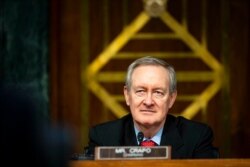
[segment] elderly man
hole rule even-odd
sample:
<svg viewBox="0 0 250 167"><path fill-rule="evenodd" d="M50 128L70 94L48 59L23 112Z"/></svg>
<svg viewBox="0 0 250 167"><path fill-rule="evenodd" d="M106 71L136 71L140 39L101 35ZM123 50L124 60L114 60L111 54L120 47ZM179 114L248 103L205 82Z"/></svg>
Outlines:
<svg viewBox="0 0 250 167"><path fill-rule="evenodd" d="M97 146L136 146L143 145L144 141L149 141L144 145L148 146L151 145L172 146L171 159L190 158L218 158L218 151L213 145L213 133L211 128L205 124L189 120L180 116L176 117L168 113L175 101L177 96L176 76L174 68L163 60L152 57L144 57L134 61L128 68L124 90L124 94L126 102L130 109L130 113L122 118L112 121L100 124L90 129L89 138L89 145L90 153L94 153L94 148ZM140 134L143 134L141 140L140 138Z"/></svg>

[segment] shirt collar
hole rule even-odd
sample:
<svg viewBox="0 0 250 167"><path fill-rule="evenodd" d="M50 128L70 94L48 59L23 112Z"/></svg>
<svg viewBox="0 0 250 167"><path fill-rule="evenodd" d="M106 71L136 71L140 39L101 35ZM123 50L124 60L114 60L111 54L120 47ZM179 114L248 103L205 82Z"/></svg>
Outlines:
<svg viewBox="0 0 250 167"><path fill-rule="evenodd" d="M159 145L160 145L162 133L163 132L163 128L161 128L156 134L156 135L151 138L150 139L152 140ZM134 124L134 128L136 136L138 136L139 131L135 126ZM143 141L145 140L148 140L148 138L145 138L144 136ZM140 143L138 140L139 139L137 139L138 146Z"/></svg>

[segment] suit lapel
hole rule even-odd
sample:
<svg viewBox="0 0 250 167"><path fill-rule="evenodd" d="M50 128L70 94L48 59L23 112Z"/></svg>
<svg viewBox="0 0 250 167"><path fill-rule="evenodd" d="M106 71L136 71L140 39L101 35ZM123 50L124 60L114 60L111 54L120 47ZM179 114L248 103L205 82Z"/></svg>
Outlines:
<svg viewBox="0 0 250 167"><path fill-rule="evenodd" d="M132 117L131 115L129 116L128 116L126 120L124 122L124 138L123 138L124 140L122 145L129 146L138 146L137 139L135 133Z"/></svg>
<svg viewBox="0 0 250 167"><path fill-rule="evenodd" d="M161 145L171 146L172 157L179 157L181 154L180 149L183 145L184 144L176 126L175 117L171 116L173 115L168 115L167 118L166 123L165 123L161 139Z"/></svg>

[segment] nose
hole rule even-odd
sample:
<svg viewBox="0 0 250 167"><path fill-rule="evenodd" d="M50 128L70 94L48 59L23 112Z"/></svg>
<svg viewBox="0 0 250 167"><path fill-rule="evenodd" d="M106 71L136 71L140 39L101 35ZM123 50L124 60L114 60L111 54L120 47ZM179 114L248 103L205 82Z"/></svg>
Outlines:
<svg viewBox="0 0 250 167"><path fill-rule="evenodd" d="M145 98L143 102L145 105L149 106L153 104L153 97L151 93L148 93Z"/></svg>

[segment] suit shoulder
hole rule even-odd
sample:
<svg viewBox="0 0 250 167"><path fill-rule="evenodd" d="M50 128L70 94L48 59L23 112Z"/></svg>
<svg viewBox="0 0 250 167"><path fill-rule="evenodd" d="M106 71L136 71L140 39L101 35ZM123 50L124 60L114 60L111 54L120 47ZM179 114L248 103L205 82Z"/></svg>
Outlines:
<svg viewBox="0 0 250 167"><path fill-rule="evenodd" d="M181 127L183 126L192 128L196 128L201 129L210 127L206 124L201 122L200 122L188 119L182 116L178 116L175 121L177 126L181 126Z"/></svg>
<svg viewBox="0 0 250 167"><path fill-rule="evenodd" d="M102 123L96 125L91 128L92 130L94 129L100 131L105 130L103 131L107 133L109 131L116 131L116 133L118 129L119 130L123 127L126 122L130 121L130 117L132 116L129 115L127 115L123 117L118 119Z"/></svg>
<svg viewBox="0 0 250 167"><path fill-rule="evenodd" d="M122 138L124 131L125 125L130 121L133 119L128 115L116 120L110 121L96 125L91 128L89 132L90 143L91 143L95 145L111 146L114 145L121 145L123 139Z"/></svg>
<svg viewBox="0 0 250 167"><path fill-rule="evenodd" d="M197 135L203 132L210 133L212 133L212 129L211 128L208 124L192 120L186 118L182 116L177 116L169 115L169 121L173 123L180 133L180 134L184 134L189 133L194 135L197 134Z"/></svg>

